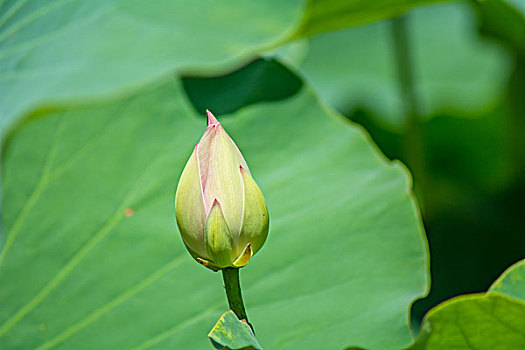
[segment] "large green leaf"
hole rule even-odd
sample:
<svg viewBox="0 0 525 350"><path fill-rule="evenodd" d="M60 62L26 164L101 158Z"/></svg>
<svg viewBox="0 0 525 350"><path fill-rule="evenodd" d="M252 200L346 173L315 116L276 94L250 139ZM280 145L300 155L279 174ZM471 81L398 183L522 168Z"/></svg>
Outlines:
<svg viewBox="0 0 525 350"><path fill-rule="evenodd" d="M511 297L525 301L525 259L518 262L505 271L495 283L490 288L489 292L496 292L504 294Z"/></svg>
<svg viewBox="0 0 525 350"><path fill-rule="evenodd" d="M8 1L2 3L0 9L0 130L16 116L38 107L84 101L88 98L106 98L127 93L159 79L165 79L177 71L206 73L231 69L261 49L270 47L284 40L292 34L301 19L302 0L260 2L239 0L217 1L208 0L192 1L135 0L127 1L111 0L83 1L79 0L41 1Z"/></svg>
<svg viewBox="0 0 525 350"><path fill-rule="evenodd" d="M22 115L42 108L46 109L126 95L160 79L167 79L176 72L195 73L201 74L231 70L257 53L284 42L300 32L304 35L314 31L335 29L325 23L337 23L337 27L345 27L383 18L425 1L392 0L376 2L372 5L362 1L323 4L301 0L286 0L249 1L239 0L217 1L209 0L187 1L96 0L87 2L79 0L42 1L6 0L0 3L0 135Z"/></svg>
<svg viewBox="0 0 525 350"><path fill-rule="evenodd" d="M405 0L401 1L383 0L368 1L366 0L309 0L305 16L301 27L297 35L300 36L306 36L321 32L340 29L363 24L383 19L397 16L415 6L428 3L444 1L445 0Z"/></svg>
<svg viewBox="0 0 525 350"><path fill-rule="evenodd" d="M407 18L411 51L413 55L415 83L421 114L428 115L441 112L452 112L471 116L495 104L502 96L510 71L512 61L503 48L478 37L476 33L476 17L467 3L456 2L420 7L410 12ZM319 93L329 104L346 113L357 107L365 107L377 115L383 123L391 127L398 127L404 124L406 115L398 84L391 23L386 20L364 26L317 35L309 39L308 50L301 62L295 62L298 69L308 78Z"/></svg>
<svg viewBox="0 0 525 350"><path fill-rule="evenodd" d="M178 176L207 123L189 105L180 83L172 82L130 99L98 107L71 110L30 120L11 137L3 159L4 210L1 215L8 233L1 256L0 281L0 348L76 349L80 348L199 349L209 346L206 334L227 307L220 276L193 262L183 245L175 225L173 199ZM402 348L413 342L407 319L410 303L426 292L428 283L426 245L406 170L398 164L388 164L362 131L319 103L311 90L305 86L286 100L250 105L220 120L244 154L266 198L271 216L270 234L265 246L241 273L247 312L264 349L338 349L352 345L368 348Z"/></svg>
<svg viewBox="0 0 525 350"><path fill-rule="evenodd" d="M482 295L468 295L458 297L446 302L430 311L423 326L417 345L412 348L416 350L466 349L493 350L525 349L525 303L496 293L490 293Z"/></svg>
<svg viewBox="0 0 525 350"><path fill-rule="evenodd" d="M524 259L507 270L494 284L488 293L459 296L443 303L430 311L427 315L417 342L413 347L414 350L453 349L467 349L494 350L521 349L525 348L525 288L523 288L525 279L525 261Z"/></svg>

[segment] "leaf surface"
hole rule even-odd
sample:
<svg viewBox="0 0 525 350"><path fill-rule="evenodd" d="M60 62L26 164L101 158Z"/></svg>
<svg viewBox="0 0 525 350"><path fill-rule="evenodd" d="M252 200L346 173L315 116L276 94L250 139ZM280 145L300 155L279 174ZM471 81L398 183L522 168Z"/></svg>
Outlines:
<svg viewBox="0 0 525 350"><path fill-rule="evenodd" d="M0 264L0 348L72 349L85 348L118 348L143 349L204 348L209 345L205 336L227 306L220 276L195 263L184 247L175 226L174 193L182 169L205 128L204 114L196 114L179 82L170 82L137 96L103 106L74 109L30 120L12 136L3 158L4 222L6 230ZM227 116L217 116L245 156L254 177L265 196L270 211L270 234L263 248L240 273L248 316L264 349L340 349L351 345L366 348L407 347L412 341L407 315L412 301L425 294L428 286L426 245L406 170L397 163L389 164L361 130L321 104L308 86L302 86L298 92L284 100L252 104Z"/></svg>
<svg viewBox="0 0 525 350"><path fill-rule="evenodd" d="M262 349L255 336L247 323L240 321L231 309L223 314L208 335L214 346L218 349L223 349L225 348L233 350L246 349Z"/></svg>
<svg viewBox="0 0 525 350"><path fill-rule="evenodd" d="M278 44L293 32L302 15L302 0L254 2L238 0L220 1L140 1L98 0L86 2L77 0L43 1L19 1L5 1L0 9L0 56L0 129L6 128L17 115L32 112L34 108L82 103L125 95L157 81L169 79L174 73L182 71L202 74L230 70L254 55L258 50Z"/></svg>
<svg viewBox="0 0 525 350"><path fill-rule="evenodd" d="M401 1L381 0L372 1L360 0L310 0L306 12L301 28L299 30L298 36L306 36L322 32L336 30L364 24L383 19L397 16L418 5L443 1L444 0L405 0Z"/></svg>
<svg viewBox="0 0 525 350"><path fill-rule="evenodd" d="M417 342L411 349L416 350L459 349L500 350L525 348L525 291L523 287L525 278L525 260L522 260L511 267L498 279L487 293L466 295L460 296L444 302L431 310L425 317Z"/></svg>
<svg viewBox="0 0 525 350"><path fill-rule="evenodd" d="M495 283L490 288L489 292L496 292L501 293L513 298L518 299L525 301L525 260L521 260L513 265L503 273Z"/></svg>
<svg viewBox="0 0 525 350"><path fill-rule="evenodd" d="M79 0L39 1L7 0L0 3L0 136L4 135L22 116L60 107L104 101L130 95L143 88L171 78L173 74L182 73L202 75L222 73L232 70L263 51L272 48L289 40L300 31L305 35L313 31L331 30L336 28L323 24L336 22L338 27L346 27L382 18L427 1L408 2L404 0L372 2L355 1L345 2L332 1L325 5L304 0L286 0L251 1L231 0L218 2L211 0L185 1L95 0L87 2Z"/></svg>

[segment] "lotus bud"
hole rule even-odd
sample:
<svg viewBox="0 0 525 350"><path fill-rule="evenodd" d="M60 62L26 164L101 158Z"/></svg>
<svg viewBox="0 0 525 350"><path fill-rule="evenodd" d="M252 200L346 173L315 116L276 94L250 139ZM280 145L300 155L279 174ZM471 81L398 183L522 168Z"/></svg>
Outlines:
<svg viewBox="0 0 525 350"><path fill-rule="evenodd" d="M187 250L201 264L215 271L228 267L241 267L246 265L250 259L263 245L268 234L269 220L267 207L262 193L252 177L248 167L240 151L221 125L210 111L207 111L208 122L207 127L202 137L195 147L181 175L176 193L175 208L178 227Z"/></svg>

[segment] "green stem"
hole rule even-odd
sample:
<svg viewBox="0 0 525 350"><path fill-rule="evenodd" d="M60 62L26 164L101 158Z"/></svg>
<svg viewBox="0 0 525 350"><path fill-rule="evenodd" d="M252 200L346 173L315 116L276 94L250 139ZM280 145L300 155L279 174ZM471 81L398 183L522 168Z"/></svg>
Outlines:
<svg viewBox="0 0 525 350"><path fill-rule="evenodd" d="M230 309L235 313L240 320L245 320L252 329L253 332L253 326L249 323L245 309L243 301L239 277L239 268L227 267L222 270L223 279L226 291L227 298Z"/></svg>
<svg viewBox="0 0 525 350"><path fill-rule="evenodd" d="M409 30L407 20L407 14L393 19L391 22L392 26L392 34L395 58L397 68L398 80L406 115L404 128L405 134L403 147L407 162L412 171L415 181L415 190L421 202L423 202L422 193L424 186L425 168L424 145L421 116L415 85L414 67L409 37Z"/></svg>

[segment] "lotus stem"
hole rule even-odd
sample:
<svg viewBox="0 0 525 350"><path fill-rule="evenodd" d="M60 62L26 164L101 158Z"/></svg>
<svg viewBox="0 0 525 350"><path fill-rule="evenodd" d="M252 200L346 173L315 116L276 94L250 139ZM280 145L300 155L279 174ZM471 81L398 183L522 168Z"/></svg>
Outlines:
<svg viewBox="0 0 525 350"><path fill-rule="evenodd" d="M255 334L253 327L249 322L247 316L244 305L240 283L239 274L239 268L227 267L222 270L223 279L227 298L230 309L235 313L240 320L244 320L250 327Z"/></svg>

